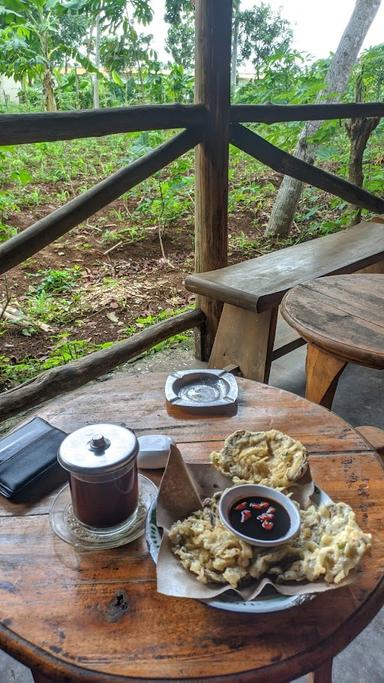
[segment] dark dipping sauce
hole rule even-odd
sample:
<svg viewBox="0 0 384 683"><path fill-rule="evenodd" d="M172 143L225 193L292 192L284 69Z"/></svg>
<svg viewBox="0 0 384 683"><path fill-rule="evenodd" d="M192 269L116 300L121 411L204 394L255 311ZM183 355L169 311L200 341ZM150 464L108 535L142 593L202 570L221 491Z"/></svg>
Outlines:
<svg viewBox="0 0 384 683"><path fill-rule="evenodd" d="M254 539L261 540L276 540L285 536L289 530L291 525L289 514L281 504L264 497L247 497L240 499L234 503L229 513L229 520L232 527L242 534ZM273 526L269 529L263 528L263 522L270 522ZM268 514L274 519L257 519L264 514ZM267 513L269 508L273 508L274 512ZM251 507L254 506L260 506L264 503L263 507ZM242 515L243 512L247 513Z"/></svg>
<svg viewBox="0 0 384 683"><path fill-rule="evenodd" d="M119 477L106 481L91 483L77 479L71 472L70 483L73 511L78 520L87 525L96 528L113 527L125 521L135 512L138 502L138 487L137 466L136 461L128 472Z"/></svg>

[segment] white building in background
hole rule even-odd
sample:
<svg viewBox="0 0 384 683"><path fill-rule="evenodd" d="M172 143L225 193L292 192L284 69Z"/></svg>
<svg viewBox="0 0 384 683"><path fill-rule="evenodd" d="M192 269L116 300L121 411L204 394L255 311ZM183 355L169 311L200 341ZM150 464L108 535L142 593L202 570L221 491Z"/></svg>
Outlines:
<svg viewBox="0 0 384 683"><path fill-rule="evenodd" d="M19 103L18 93L20 89L20 84L16 82L13 78L9 78L3 75L0 75L0 104L15 103Z"/></svg>

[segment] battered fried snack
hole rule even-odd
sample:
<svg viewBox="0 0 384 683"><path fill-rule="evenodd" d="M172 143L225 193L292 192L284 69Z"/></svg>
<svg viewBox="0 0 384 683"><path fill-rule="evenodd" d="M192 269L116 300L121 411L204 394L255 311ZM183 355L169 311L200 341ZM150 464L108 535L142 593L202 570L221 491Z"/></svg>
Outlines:
<svg viewBox="0 0 384 683"><path fill-rule="evenodd" d="M303 444L276 430L257 432L238 430L226 438L223 449L218 452L211 453L210 458L214 466L236 483L255 483L283 489L288 487L302 477L308 467L307 452Z"/></svg>
<svg viewBox="0 0 384 683"><path fill-rule="evenodd" d="M305 510L300 510L301 520L301 529L298 537L290 542L289 555L292 560L295 555L296 560L283 567L275 567L270 570L270 574L276 575L277 582L298 581L309 581L324 580L328 583L337 584L344 580L359 563L366 551L371 545L371 534L364 533L357 524L353 510L346 504L341 502L328 505L323 505L318 508L312 505Z"/></svg>
<svg viewBox="0 0 384 683"><path fill-rule="evenodd" d="M206 501L203 509L174 524L169 533L173 552L180 560L183 567L196 574L197 580L205 584L210 582L230 585L235 588L252 580L267 576L279 583L322 580L330 584L338 584L356 567L371 544L371 535L363 532L356 523L354 513L348 504L340 503L317 507L312 505L306 510L300 510L301 518L300 534L290 542L281 546L266 550L249 545L227 530L221 523L217 515L217 495L213 498Z"/></svg>

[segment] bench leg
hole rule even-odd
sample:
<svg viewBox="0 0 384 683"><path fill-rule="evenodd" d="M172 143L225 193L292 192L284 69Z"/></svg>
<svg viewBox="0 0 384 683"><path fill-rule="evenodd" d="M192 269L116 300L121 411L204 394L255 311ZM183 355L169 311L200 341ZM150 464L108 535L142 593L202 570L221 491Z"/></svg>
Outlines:
<svg viewBox="0 0 384 683"><path fill-rule="evenodd" d="M332 683L332 667L333 659L329 659L324 662L317 670L312 673L308 674L307 679L307 683Z"/></svg>
<svg viewBox="0 0 384 683"><path fill-rule="evenodd" d="M339 359L334 356L323 351L317 347L309 343L307 348L306 371L306 390L305 397L309 400L326 407L331 408L332 403L339 379L347 363L347 362Z"/></svg>
<svg viewBox="0 0 384 683"><path fill-rule="evenodd" d="M382 260L358 271L359 273L378 274L383 274L384 272L384 261Z"/></svg>
<svg viewBox="0 0 384 683"><path fill-rule="evenodd" d="M276 327L277 313L278 309L258 313L233 306L229 304L225 304L223 309L209 362L209 368L224 368L230 365L238 366L243 376L247 378L263 382L268 382Z"/></svg>

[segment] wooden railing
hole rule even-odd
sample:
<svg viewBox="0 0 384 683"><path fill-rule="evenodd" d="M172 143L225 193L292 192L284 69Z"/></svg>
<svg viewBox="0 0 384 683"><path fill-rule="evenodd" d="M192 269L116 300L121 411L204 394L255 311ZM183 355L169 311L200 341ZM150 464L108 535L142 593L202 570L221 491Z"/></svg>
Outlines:
<svg viewBox="0 0 384 683"><path fill-rule="evenodd" d="M196 0L196 105L139 106L91 111L1 115L0 120L0 145L22 144L72 139L154 129L185 129L153 151L115 173L10 239L0 246L0 274L9 271L141 182L196 146L196 271L206 271L227 265L228 146L230 142L273 169L308 183L361 207L384 214L384 200L332 174L308 164L285 152L243 126L239 122L267 123L359 117L384 116L384 104L379 102L364 104L266 105L229 105L231 0ZM186 329L199 328L201 342L196 352L204 359L209 355L221 310L217 302L201 297L196 310L174 317L128 339L63 367L52 369L35 379L0 395L0 416L4 417L52 396L80 385L141 353L158 342Z"/></svg>

